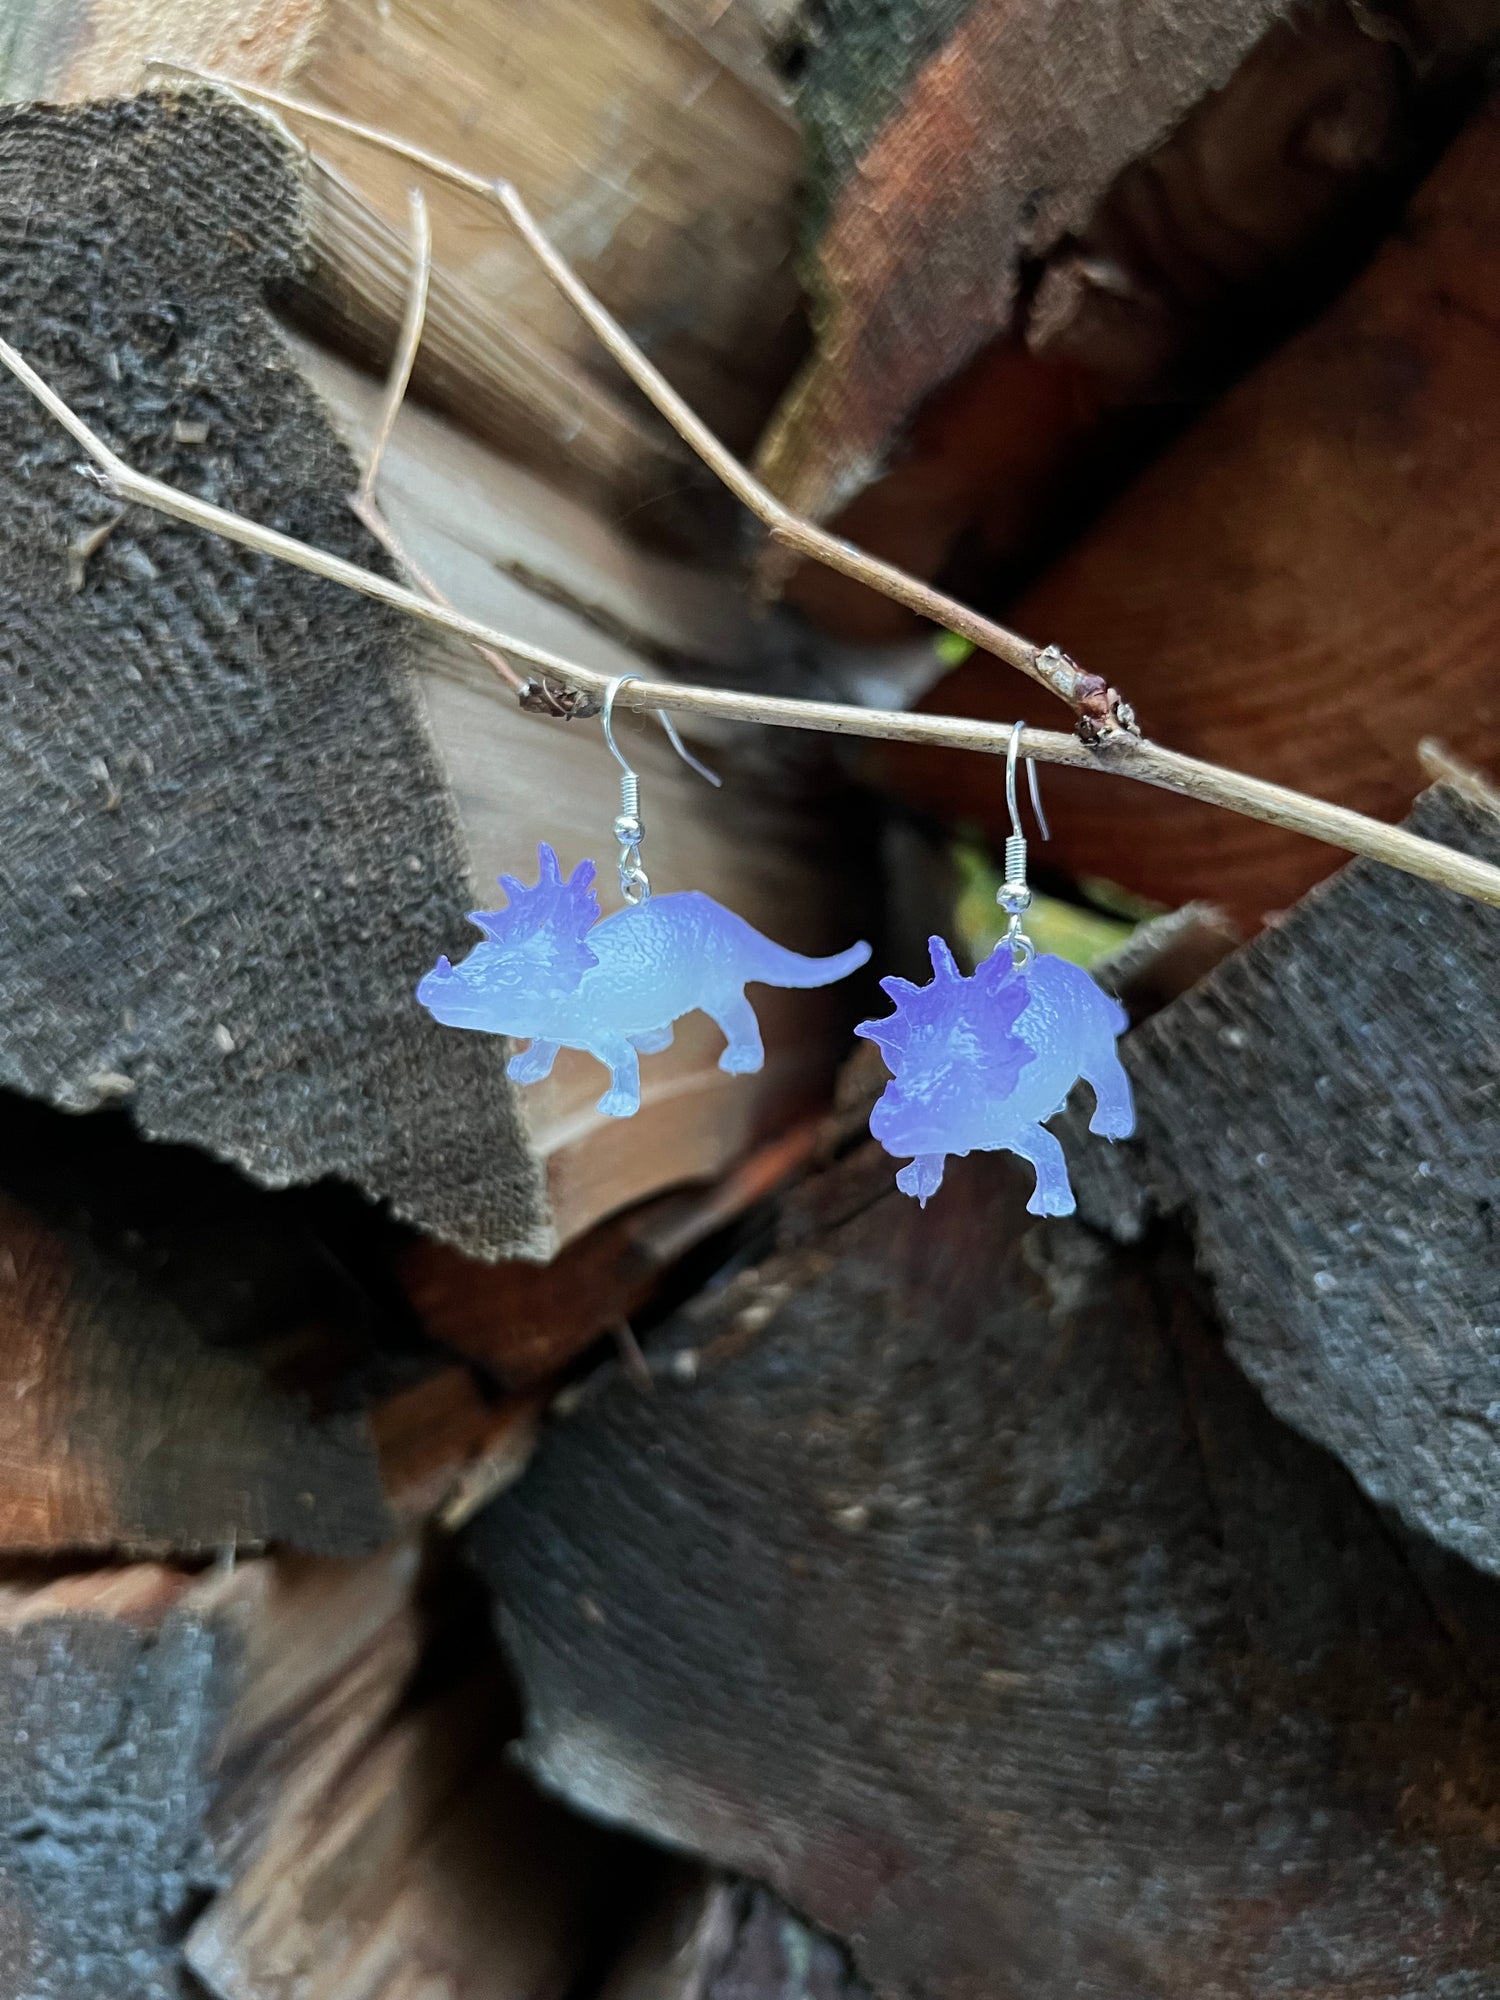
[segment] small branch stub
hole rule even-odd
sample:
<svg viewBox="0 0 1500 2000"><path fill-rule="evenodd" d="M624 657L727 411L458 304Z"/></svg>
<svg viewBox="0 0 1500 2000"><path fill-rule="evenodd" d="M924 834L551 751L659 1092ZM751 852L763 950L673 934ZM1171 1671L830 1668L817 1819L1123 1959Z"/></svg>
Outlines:
<svg viewBox="0 0 1500 2000"><path fill-rule="evenodd" d="M553 678L544 675L528 677L519 689L518 704L524 712L566 721L591 719L602 712L602 701L598 694L587 689L568 686Z"/></svg>
<svg viewBox="0 0 1500 2000"><path fill-rule="evenodd" d="M1087 747L1098 748L1111 737L1124 735L1139 739L1141 732L1132 707L1101 675L1083 671L1059 646L1049 645L1036 654L1036 671L1077 711L1076 735Z"/></svg>

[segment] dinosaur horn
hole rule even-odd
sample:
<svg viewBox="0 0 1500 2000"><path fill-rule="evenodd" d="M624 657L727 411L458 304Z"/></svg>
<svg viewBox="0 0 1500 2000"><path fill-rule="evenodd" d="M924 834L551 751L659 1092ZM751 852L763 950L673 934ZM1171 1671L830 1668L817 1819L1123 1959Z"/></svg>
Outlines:
<svg viewBox="0 0 1500 2000"><path fill-rule="evenodd" d="M433 970L435 975L441 977L451 977L453 970L452 966L446 955L440 955Z"/></svg>
<svg viewBox="0 0 1500 2000"><path fill-rule="evenodd" d="M573 888L586 889L594 881L596 872L595 865L591 860L583 860L577 865L569 879L569 886Z"/></svg>
<svg viewBox="0 0 1500 2000"><path fill-rule="evenodd" d="M529 893L525 884L518 878L511 875L503 874L497 878L498 884L505 892L510 903L514 904L518 898Z"/></svg>
<svg viewBox="0 0 1500 2000"><path fill-rule="evenodd" d="M855 1026L853 1031L855 1035L870 1040L884 1050L896 1045L891 1037L883 1031L891 1025L890 1019L866 1021Z"/></svg>
<svg viewBox="0 0 1500 2000"><path fill-rule="evenodd" d="M956 982L962 977L949 947L940 936L929 937L929 953L935 979L942 982Z"/></svg>
<svg viewBox="0 0 1500 2000"><path fill-rule="evenodd" d="M899 976L890 976L881 979L879 983L883 991L899 1006L902 1001L917 993L920 989L913 983Z"/></svg>
<svg viewBox="0 0 1500 2000"><path fill-rule="evenodd" d="M541 842L538 847L539 873L538 887L561 887L562 878L556 852L547 842Z"/></svg>

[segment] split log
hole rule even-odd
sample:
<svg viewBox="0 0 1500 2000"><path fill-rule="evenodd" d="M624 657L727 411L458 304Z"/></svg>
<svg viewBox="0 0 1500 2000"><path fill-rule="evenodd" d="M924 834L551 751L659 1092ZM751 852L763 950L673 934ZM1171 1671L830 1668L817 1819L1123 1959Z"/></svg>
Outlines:
<svg viewBox="0 0 1500 2000"><path fill-rule="evenodd" d="M470 1531L527 1698L527 1761L545 1782L582 1807L753 1874L847 1940L872 1986L947 2000L1199 2000L1203 1994L1341 2000L1487 1991L1500 1979L1500 1869L1487 1831L1500 1781L1494 1584L1405 1545L1332 1458L1278 1423L1224 1355L1181 1246L1167 1233L1135 1251L1111 1247L1077 1223L1031 1223L1020 1173L993 1155L958 1163L927 1212L889 1190L889 1162L876 1153L808 1184L820 1221L810 1240L690 1311L670 1330L651 1399L608 1377L548 1436L527 1477Z"/></svg>
<svg viewBox="0 0 1500 2000"><path fill-rule="evenodd" d="M185 1962L216 2000L272 2000L290 1990L312 2000L414 2000L418 1997L502 1992L522 2000L549 2000L566 1991L591 1942L587 1917L612 1862L615 1842L541 1798L504 1760L505 1690L481 1677L393 1719L356 1756L310 1752L317 1771L290 1778L258 1853L197 1922L185 1946Z"/></svg>
<svg viewBox="0 0 1500 2000"><path fill-rule="evenodd" d="M313 2000L443 2000L502 1991L518 2000L557 2000L616 1915L613 1879L629 1879L633 1860L617 1841L542 1800L500 1755L514 1718L513 1698L494 1670L464 1666L490 1656L483 1632L434 1631L433 1606L451 1623L453 1598L422 1573L415 1542L402 1540L361 1563L278 1557L200 1578L155 1564L79 1573L41 1582L11 1569L0 1593L0 1987L27 2000L174 2000L190 1989L223 2000L277 2000L293 1988Z"/></svg>
<svg viewBox="0 0 1500 2000"><path fill-rule="evenodd" d="M198 1556L267 1546L348 1558L376 1549L406 1523L462 1520L519 1473L529 1452L546 1374L556 1378L565 1357L526 1378L535 1394L509 1397L425 1338L392 1272L407 1239L346 1191L268 1193L185 1148L147 1145L118 1113L83 1122L0 1095L0 1554Z"/></svg>
<svg viewBox="0 0 1500 2000"><path fill-rule="evenodd" d="M1489 393L1500 292L1500 107L1491 102L1441 160L1396 235L1328 312L1234 387L1017 605L1019 626L1054 640L1130 694L1148 731L1179 749L1390 819L1405 811L1421 783L1418 740L1435 732L1480 765L1500 757L1500 708L1487 662L1497 642L1495 577L1500 556L1491 498L1500 457L1500 416ZM1059 773L1047 780L1057 861L1068 869L1119 874L1133 889L1171 903L1205 894L1251 925L1290 903L1337 862L1328 848L1164 794ZM1000 832L1004 805L982 761L893 750L879 758L881 772L908 797ZM944 711L1042 720L1046 707L973 661L939 684L928 699Z"/></svg>
<svg viewBox="0 0 1500 2000"><path fill-rule="evenodd" d="M233 1546L279 1542L316 1552L353 1554L374 1548L394 1527L366 1417L356 1410L316 1412L307 1396L270 1379L261 1356L214 1346L168 1297L76 1233L59 1231L0 1196L0 1549L16 1552L119 1551L190 1556Z"/></svg>
<svg viewBox="0 0 1500 2000"><path fill-rule="evenodd" d="M148 59L169 56L296 93L353 119L384 127L484 175L513 179L555 239L668 375L726 435L748 448L798 359L803 336L792 256L801 149L796 128L741 5L669 8L636 0L549 0L518 12L453 0L394 10L365 0L262 0L232 12L200 0L53 0L0 50L0 96L77 100L137 90L155 81ZM574 485L611 512L655 507L682 532L712 487L662 423L643 411L495 212L447 187L430 188L441 277L433 298L433 340L418 365L415 388L548 476ZM410 167L322 128L307 133L332 171L314 174L306 306L324 333L332 320L366 357L383 360L400 319ZM683 485L696 489L694 505L673 498Z"/></svg>
<svg viewBox="0 0 1500 2000"><path fill-rule="evenodd" d="M614 1909L608 1878L630 1868L618 1842L544 1801L503 1758L515 1704L486 1647L464 1632L432 1633L417 1605L419 1574L413 1545L401 1542L364 1565L280 1561L254 1565L220 1588L248 1630L240 1689L227 1725L205 1837L220 1888L186 1938L182 1961L216 2000L274 2000L292 1990L310 2000L456 2000L501 1992L518 2000L552 2000L567 1989Z"/></svg>
<svg viewBox="0 0 1500 2000"><path fill-rule="evenodd" d="M422 1659L428 1633L418 1600L423 1575L417 1540L410 1536L394 1539L373 1556L356 1562L282 1554L245 1564L203 1586L206 1599L234 1633L236 1645L222 1729L215 1746L201 1841L211 1862L205 1872L221 1890L236 1882L286 1818L369 1750L390 1722Z"/></svg>
<svg viewBox="0 0 1500 2000"><path fill-rule="evenodd" d="M544 1266L514 1262L486 1264L424 1239L411 1244L398 1263L403 1286L425 1330L437 1341L469 1357L505 1388L518 1391L547 1382L602 1337L616 1331L646 1306L671 1270L708 1239L732 1225L808 1163L821 1135L821 1122L802 1125L756 1152L731 1174L708 1189L665 1196L604 1222Z"/></svg>
<svg viewBox="0 0 1500 2000"><path fill-rule="evenodd" d="M420 643L394 613L180 526L118 510L75 475L76 447L14 386L0 394L1 537L7 567L4 870L12 917L0 948L0 1081L76 1110L120 1098L146 1134L188 1140L276 1186L337 1175L470 1253L538 1256L628 1202L718 1171L827 1090L840 1000L779 994L764 1013L769 1062L757 1081L724 1078L707 1024L688 1023L674 1051L649 1066L644 1110L625 1130L592 1112L600 1076L586 1061L567 1062L518 1109L498 1041L438 1029L412 1001L412 988L501 870L533 871L537 838L551 838L570 861L599 848L614 813L614 770L598 734L519 714L477 660ZM352 435L375 392L303 345L291 356L264 308L264 294L291 279L300 232L296 166L268 124L217 99L189 93L68 111L10 111L0 132L3 317L10 334L133 462L348 557L382 560L345 505L355 474L310 383L327 392ZM475 610L623 672L719 621L718 658L740 633L724 582L630 556L617 534L419 412L392 447L390 515L420 561ZM817 950L844 929L815 811L799 816L747 778L717 799L646 735L639 759L656 810L651 863L657 886L706 888L791 945Z"/></svg>
<svg viewBox="0 0 1500 2000"><path fill-rule="evenodd" d="M1454 77L1475 71L1500 22L1494 9L1403 5L1397 34L1338 0L1187 15L1139 5L1100 35L1095 10L976 4L901 9L905 34L882 33L886 12L857 0L828 19L810 15L798 99L811 136L820 348L785 401L762 462L782 496L885 556L930 576L960 544L966 583L996 593L1096 506L1111 485L1252 351L1295 324L1355 256L1450 109ZM855 585L808 565L793 595L847 636L895 635L911 622Z"/></svg>
<svg viewBox="0 0 1500 2000"><path fill-rule="evenodd" d="M140 1564L34 1582L11 1573L0 1588L0 1989L28 2000L178 2000L179 1944L209 1876L201 1836L214 1750L232 1691L233 1628L212 1590L178 1569Z"/></svg>
<svg viewBox="0 0 1500 2000"><path fill-rule="evenodd" d="M1138 1139L1108 1154L1078 1149L1080 1197L1088 1213L1120 1234L1139 1236L1154 1215L1186 1215L1218 1301L1230 1350L1276 1414L1337 1455L1374 1499L1489 1574L1500 1575L1500 1368L1492 1337L1500 1280L1495 1231L1497 1124L1495 1069L1500 1040L1500 924L1464 899L1358 861L1178 1002L1135 1031L1124 1046L1140 1109ZM1426 795L1411 823L1417 830L1489 859L1500 858L1500 817L1446 786Z"/></svg>

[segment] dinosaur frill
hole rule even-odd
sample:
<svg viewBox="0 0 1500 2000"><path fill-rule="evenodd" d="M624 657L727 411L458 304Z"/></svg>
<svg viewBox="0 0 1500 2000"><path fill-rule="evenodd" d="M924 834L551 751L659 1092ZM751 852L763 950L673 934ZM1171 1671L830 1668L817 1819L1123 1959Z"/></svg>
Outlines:
<svg viewBox="0 0 1500 2000"><path fill-rule="evenodd" d="M945 1158L980 1150L1008 1150L1033 1163L1037 1183L1027 1207L1035 1214L1073 1213L1075 1203L1061 1145L1042 1123L1060 1110L1080 1076L1092 1086L1097 1104L1089 1130L1111 1138L1127 1136L1135 1126L1130 1084L1116 1051L1116 1038L1127 1024L1124 1012L1080 967L1046 954L1018 968L1004 945L967 978L960 973L945 942L936 936L928 941L934 979L923 987L895 977L880 982L897 1007L890 1017L861 1024L855 1031L879 1045L893 1075L871 1116L871 1132L893 1156L911 1161L897 1174L897 1186L924 1203L942 1182Z"/></svg>
<svg viewBox="0 0 1500 2000"><path fill-rule="evenodd" d="M867 961L870 947L862 942L830 958L809 958L783 949L699 891L656 896L601 919L593 890L594 866L586 860L564 881L554 850L542 843L535 887L502 876L508 906L470 915L484 938L457 967L443 957L417 987L417 998L442 1024L530 1040L530 1046L510 1059L507 1072L519 1083L545 1078L562 1046L587 1050L610 1069L611 1085L597 1108L611 1116L631 1116L640 1106L639 1057L670 1047L675 1020L699 1008L710 1016L727 1036L719 1068L739 1074L759 1070L765 1057L757 1022L743 989L754 982L796 989L830 985Z"/></svg>

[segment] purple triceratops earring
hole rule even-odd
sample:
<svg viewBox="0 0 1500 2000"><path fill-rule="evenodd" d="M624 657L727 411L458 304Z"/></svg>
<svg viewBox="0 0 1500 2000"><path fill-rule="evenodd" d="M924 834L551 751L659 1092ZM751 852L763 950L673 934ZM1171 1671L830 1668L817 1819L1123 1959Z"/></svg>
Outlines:
<svg viewBox="0 0 1500 2000"><path fill-rule="evenodd" d="M854 1031L878 1044L893 1075L871 1115L871 1133L893 1156L911 1160L897 1175L897 1186L924 1204L941 1184L946 1156L1003 1148L1031 1162L1037 1176L1028 1211L1045 1215L1072 1214L1076 1205L1061 1144L1043 1123L1061 1109L1080 1076L1095 1092L1090 1131L1114 1140L1134 1131L1131 1088L1115 1044L1128 1022L1124 1011L1082 968L1051 954L1038 956L1021 923L1032 898L1027 881L1027 846L1018 811L1015 774L1023 725L1012 729L1007 751L1006 790L1012 831L1005 850L1005 879L996 899L1009 918L1004 936L971 978L962 976L946 943L936 936L928 940L934 980L923 987L895 977L880 982L897 1007L893 1016L863 1023ZM1044 840L1048 835L1032 760L1027 760L1032 801Z"/></svg>
<svg viewBox="0 0 1500 2000"><path fill-rule="evenodd" d="M793 988L822 987L851 974L870 957L865 942L827 959L806 957L776 945L706 894L690 891L654 897L639 853L644 836L637 775L617 747L611 722L615 695L631 674L610 682L601 717L607 743L622 770L621 809L613 829L619 844L619 881L626 908L601 919L591 861L582 861L565 882L552 847L539 845L539 880L533 888L508 875L498 878L509 899L505 910L469 913L484 938L457 967L442 956L417 987L417 998L442 1024L528 1039L531 1045L510 1058L506 1073L521 1084L546 1078L561 1047L583 1049L608 1067L611 1086L598 1103L599 1112L616 1117L632 1116L640 1107L639 1057L669 1048L676 1019L697 1009L706 1012L727 1037L718 1067L733 1074L759 1071L765 1059L757 1019L744 991L748 983ZM675 749L711 783L720 780L689 754L664 711L657 711Z"/></svg>

